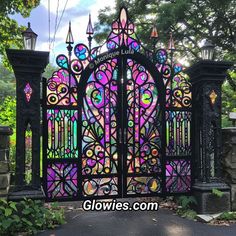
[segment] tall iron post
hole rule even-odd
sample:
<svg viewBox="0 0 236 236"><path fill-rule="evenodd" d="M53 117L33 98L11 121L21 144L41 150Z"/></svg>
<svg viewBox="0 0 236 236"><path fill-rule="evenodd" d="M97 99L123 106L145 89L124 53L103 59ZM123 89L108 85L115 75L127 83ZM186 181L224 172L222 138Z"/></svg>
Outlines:
<svg viewBox="0 0 236 236"><path fill-rule="evenodd" d="M232 63L226 62L220 62L209 60L201 60L188 69L187 72L189 74L192 85L193 117L192 135L193 143L193 154L194 171L193 175L195 180L193 187L193 194L196 198L198 204L196 209L200 213L215 213L230 210L230 188L226 185L222 179L221 166L222 153L221 114L221 86L226 76L226 72L232 65ZM222 196L217 195L217 190L221 191Z"/></svg>
<svg viewBox="0 0 236 236"><path fill-rule="evenodd" d="M42 198L44 195L41 187L40 172L40 83L42 78L42 74L49 61L49 52L45 52L29 50L20 50L8 49L6 52L15 74L16 82L16 158L15 181L15 186L10 190L9 199L16 200L24 197L37 198ZM25 174L26 150L25 144L26 130L29 125L32 132L32 148L31 152L32 160L32 176L30 184L26 184Z"/></svg>

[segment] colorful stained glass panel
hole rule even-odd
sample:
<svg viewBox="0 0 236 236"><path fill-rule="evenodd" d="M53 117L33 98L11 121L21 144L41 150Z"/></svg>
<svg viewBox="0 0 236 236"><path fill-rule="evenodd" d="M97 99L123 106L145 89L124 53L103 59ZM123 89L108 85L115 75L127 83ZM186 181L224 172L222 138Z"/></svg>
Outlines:
<svg viewBox="0 0 236 236"><path fill-rule="evenodd" d="M127 156L127 165L128 173L157 173L161 172L160 150L161 146L160 129L161 129L160 118L160 108L158 92L154 81L151 75L144 67L132 60L128 60L127 67L127 83L126 87L127 91L127 117L128 121L127 134L127 147L128 151Z"/></svg>
<svg viewBox="0 0 236 236"><path fill-rule="evenodd" d="M191 174L190 161L184 159L180 160L166 161L166 188L167 192L171 193L180 192L186 192L190 191L191 187Z"/></svg>
<svg viewBox="0 0 236 236"><path fill-rule="evenodd" d="M187 156L191 155L191 139L190 141L191 135L190 131L191 129L191 112L185 111L166 111L166 155L169 156Z"/></svg>
<svg viewBox="0 0 236 236"><path fill-rule="evenodd" d="M55 110L49 109L51 110L47 110L48 133L47 154L47 158L78 158L78 143L77 139L78 119L78 110Z"/></svg>
<svg viewBox="0 0 236 236"><path fill-rule="evenodd" d="M24 91L27 102L30 102L31 96L33 92L33 91L29 83L27 83L24 89Z"/></svg>
<svg viewBox="0 0 236 236"><path fill-rule="evenodd" d="M47 196L50 198L61 198L76 197L77 195L77 187L78 189L77 177L78 173L77 164L61 163L55 163L51 164L48 164L47 169Z"/></svg>
<svg viewBox="0 0 236 236"><path fill-rule="evenodd" d="M158 178L154 177L145 177L141 176L143 177L127 177L127 193L128 195L139 194L137 195L143 194L160 193L161 191L161 180L158 176Z"/></svg>
<svg viewBox="0 0 236 236"><path fill-rule="evenodd" d="M111 196L118 195L118 178L116 177L112 177L114 178L101 178L85 179L82 184L83 194L83 196Z"/></svg>
<svg viewBox="0 0 236 236"><path fill-rule="evenodd" d="M117 48L121 46L126 46L135 51L139 51L141 46L139 41L136 36L134 31L135 27L133 23L129 20L127 15L127 11L125 8L121 9L120 16L117 20L112 23L112 31L108 37L107 42L107 49L110 50Z"/></svg>
<svg viewBox="0 0 236 236"><path fill-rule="evenodd" d="M106 62L99 66L99 67L89 78L86 89L86 96L83 100L82 119L82 175L99 174L113 174L118 172L118 163L117 140L117 109L118 103L117 98L118 94L117 79L117 60L113 59Z"/></svg>
<svg viewBox="0 0 236 236"><path fill-rule="evenodd" d="M47 81L47 105L59 105L66 106L70 105L75 106L77 105L77 95L78 97L77 91L77 87L76 78L75 78L70 74L68 70L64 69L61 69L53 73L52 77Z"/></svg>

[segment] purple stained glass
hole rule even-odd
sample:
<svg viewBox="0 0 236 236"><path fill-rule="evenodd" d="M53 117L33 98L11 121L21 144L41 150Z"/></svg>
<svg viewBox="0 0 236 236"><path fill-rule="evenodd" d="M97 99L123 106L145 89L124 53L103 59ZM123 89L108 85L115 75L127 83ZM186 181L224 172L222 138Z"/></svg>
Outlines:
<svg viewBox="0 0 236 236"><path fill-rule="evenodd" d="M117 60L113 59L101 64L90 76L86 88L86 95L83 100L82 119L82 175L99 174L117 174L118 161L117 142L117 98L118 94L117 79Z"/></svg>
<svg viewBox="0 0 236 236"><path fill-rule="evenodd" d="M69 105L76 106L77 104L77 98L78 96L77 91L77 87L76 78L69 74L69 71L66 69L61 69L57 71L53 73L53 75L47 82L47 104L50 105L61 105L65 106Z"/></svg>
<svg viewBox="0 0 236 236"><path fill-rule="evenodd" d="M161 173L160 149L161 147L160 128L159 120L160 110L160 106L158 92L154 80L149 72L141 65L133 60L128 59L127 68L128 68L127 73L127 117L128 121L127 134L127 147L128 151L127 156L127 165L128 173Z"/></svg>
<svg viewBox="0 0 236 236"><path fill-rule="evenodd" d="M82 44L77 44L74 49L74 52L76 56L79 60L83 61L87 59L89 55L89 50L86 45Z"/></svg>
<svg viewBox="0 0 236 236"><path fill-rule="evenodd" d="M33 92L33 91L29 83L27 83L24 89L24 91L26 98L27 102L29 102L31 98L31 96Z"/></svg>
<svg viewBox="0 0 236 236"><path fill-rule="evenodd" d="M134 32L135 27L133 23L128 19L127 10L124 8L122 8L118 19L112 23L112 31L108 37L107 42L107 46L108 50L111 50L117 48L121 46L126 46L135 51L139 51L141 46L141 45L135 34L135 30Z"/></svg>
<svg viewBox="0 0 236 236"><path fill-rule="evenodd" d="M47 196L50 198L56 198L75 197L77 194L77 187L78 189L77 177L78 173L77 164L61 163L51 163L53 164L48 164L47 171Z"/></svg>
<svg viewBox="0 0 236 236"><path fill-rule="evenodd" d="M173 193L176 192L189 192L191 189L191 173L190 162L189 160L181 159L181 160L166 161L166 188L167 192Z"/></svg>

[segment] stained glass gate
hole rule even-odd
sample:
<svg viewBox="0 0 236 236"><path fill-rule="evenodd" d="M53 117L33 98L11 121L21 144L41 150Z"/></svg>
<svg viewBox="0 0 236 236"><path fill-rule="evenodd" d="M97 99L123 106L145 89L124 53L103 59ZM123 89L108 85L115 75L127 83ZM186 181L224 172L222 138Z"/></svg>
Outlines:
<svg viewBox="0 0 236 236"><path fill-rule="evenodd" d="M188 192L191 190L191 146L190 133L191 111L191 99L190 86L180 64L174 64L172 58L168 58L167 50L161 49L153 53L142 46L134 32L134 25L128 18L126 9L122 7L119 18L112 25L112 31L108 37L106 44L89 50L84 44L77 44L74 48L75 59L64 55L57 56L57 63L60 69L53 74L51 78L44 82L44 103L43 107L44 121L44 154L43 171L44 189L48 200L63 200L91 198L101 198L160 195ZM103 47L107 48L108 52L102 53Z"/></svg>

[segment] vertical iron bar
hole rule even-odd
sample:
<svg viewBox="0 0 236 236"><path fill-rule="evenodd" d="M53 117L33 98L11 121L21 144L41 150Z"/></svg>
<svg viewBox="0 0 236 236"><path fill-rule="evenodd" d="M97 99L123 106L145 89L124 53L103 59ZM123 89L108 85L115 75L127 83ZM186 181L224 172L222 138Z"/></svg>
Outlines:
<svg viewBox="0 0 236 236"><path fill-rule="evenodd" d="M43 165L42 163L43 169L43 184L44 192L46 197L46 201L48 199L47 184L47 155L48 137L48 130L47 113L47 79L43 77L42 79L43 81L43 96L42 103L43 121Z"/></svg>

